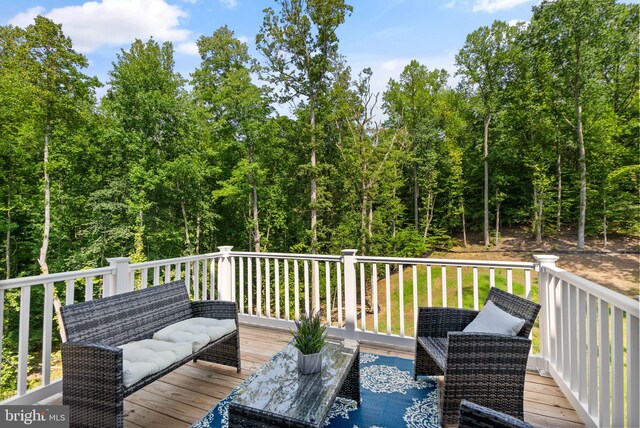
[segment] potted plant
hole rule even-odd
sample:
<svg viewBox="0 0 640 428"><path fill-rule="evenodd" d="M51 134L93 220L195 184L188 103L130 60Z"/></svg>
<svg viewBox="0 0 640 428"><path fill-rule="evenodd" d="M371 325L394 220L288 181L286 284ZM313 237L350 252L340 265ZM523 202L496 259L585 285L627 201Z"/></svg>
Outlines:
<svg viewBox="0 0 640 428"><path fill-rule="evenodd" d="M316 373L321 370L322 356L320 352L323 347L326 343L326 327L322 324L319 312L311 315L303 314L295 323L297 328L296 332L291 331L294 338L293 344L297 349L298 353L297 358L298 367L301 373L306 374Z"/></svg>

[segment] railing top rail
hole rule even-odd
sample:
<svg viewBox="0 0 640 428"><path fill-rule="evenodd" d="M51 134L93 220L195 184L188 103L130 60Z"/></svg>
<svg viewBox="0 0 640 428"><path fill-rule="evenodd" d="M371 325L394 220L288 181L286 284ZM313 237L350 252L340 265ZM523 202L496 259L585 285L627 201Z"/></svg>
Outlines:
<svg viewBox="0 0 640 428"><path fill-rule="evenodd" d="M640 317L640 302L636 300L591 281L566 271L557 267L545 266L543 268L550 274L577 287L594 296L637 317Z"/></svg>
<svg viewBox="0 0 640 428"><path fill-rule="evenodd" d="M131 264L129 266L130 271L146 268L156 267L171 264L182 263L200 260L204 259L220 257L223 254L220 252L210 253L197 255L172 258L160 260L156 260Z"/></svg>
<svg viewBox="0 0 640 428"><path fill-rule="evenodd" d="M253 252L231 251L229 256L242 257L250 257L266 259L282 259L305 260L330 261L342 261L342 256L330 255L306 254L284 253L269 253Z"/></svg>
<svg viewBox="0 0 640 428"><path fill-rule="evenodd" d="M114 273L114 269L110 267L105 267L101 268L98 268L57 273L45 275L40 275L0 280L0 290L3 290L27 286L44 284L68 280L68 279L85 278L93 276L109 275Z"/></svg>
<svg viewBox="0 0 640 428"><path fill-rule="evenodd" d="M532 262L491 261L481 260L444 259L428 258L409 258L393 257L371 256L356 256L356 262L375 263L382 263L410 265L413 264L427 265L448 266L488 267L502 268L531 269L535 269L538 263Z"/></svg>

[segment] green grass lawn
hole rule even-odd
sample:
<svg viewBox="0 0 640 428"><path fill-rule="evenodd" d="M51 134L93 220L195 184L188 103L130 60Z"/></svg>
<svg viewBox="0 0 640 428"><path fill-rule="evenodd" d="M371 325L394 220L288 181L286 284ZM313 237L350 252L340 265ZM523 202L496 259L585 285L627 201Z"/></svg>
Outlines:
<svg viewBox="0 0 640 428"><path fill-rule="evenodd" d="M404 331L405 336L412 336L414 331L414 309L413 300L414 288L412 267L404 267L403 272L403 287ZM400 301L399 274L396 270L390 277L391 330L392 334L400 334ZM473 268L466 268L462 267L462 308L474 309ZM448 267L446 273L446 291L447 307L458 307L457 267ZM386 282L384 277L377 283L379 312L378 331L384 334L387 330L387 323ZM431 270L432 286L432 307L443 307L442 270L440 266L432 266ZM427 266L417 266L418 306L428 306ZM478 298L479 308L482 308L490 287L490 273L488 268L478 268ZM525 271L513 269L512 285L514 294L525 297ZM495 286L507 291L507 269L495 269ZM530 298L538 302L537 274L531 271L531 285ZM366 331L374 331L374 317L371 309L366 315ZM538 326L536 321L533 331L533 351L538 353ZM384 265L378 265L378 274L384 276ZM357 325L361 328L361 318Z"/></svg>

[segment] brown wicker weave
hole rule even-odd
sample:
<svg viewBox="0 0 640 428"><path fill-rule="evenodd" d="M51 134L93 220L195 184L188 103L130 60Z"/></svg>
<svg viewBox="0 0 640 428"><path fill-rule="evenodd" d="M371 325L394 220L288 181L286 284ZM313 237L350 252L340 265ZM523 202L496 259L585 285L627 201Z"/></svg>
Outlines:
<svg viewBox="0 0 640 428"><path fill-rule="evenodd" d="M523 396L526 366L531 343L528 337L534 322L540 309L540 305L496 288L491 288L486 298L505 311L526 321L517 337L499 334L469 333L461 331L478 315L477 311L462 309L420 307L418 317L414 377L425 375L437 376L444 375L444 386L442 394L442 424L456 424L458 420L458 411L461 400L467 399L479 404L508 414L523 420Z"/></svg>
<svg viewBox="0 0 640 428"><path fill-rule="evenodd" d="M459 428L533 428L532 425L514 417L462 399L459 412Z"/></svg>
<svg viewBox="0 0 640 428"><path fill-rule="evenodd" d="M63 403L70 406L71 427L123 427L123 399L129 395L189 361L199 359L236 367L239 373L241 366L238 330L208 344L199 351L159 372L148 376L128 387L123 386L123 349L116 347L129 342L152 338L153 333L175 322L194 317L207 317L221 319L235 319L237 328L237 308L235 302L217 301L191 302L183 280L171 283L91 301L60 307L58 311L62 336L67 340L62 346L63 382Z"/></svg>

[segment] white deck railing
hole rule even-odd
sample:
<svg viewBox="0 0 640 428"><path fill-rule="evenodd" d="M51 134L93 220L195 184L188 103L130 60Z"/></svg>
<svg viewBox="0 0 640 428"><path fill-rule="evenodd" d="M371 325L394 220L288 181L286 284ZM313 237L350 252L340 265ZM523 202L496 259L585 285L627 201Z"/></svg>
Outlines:
<svg viewBox="0 0 640 428"><path fill-rule="evenodd" d="M220 247L217 253L130 264L128 258L109 259L110 267L0 281L0 326L5 314L5 293L20 292L20 301L19 310L19 349L10 352L17 357L17 387L13 396L2 404L24 404L36 402L61 391L61 381L51 379L51 360L54 296L68 304L183 279L193 299L217 299L238 301L240 322L289 329L302 312L322 310L332 334L396 346L413 347L417 309L421 306L481 308L489 287L496 286L515 294L542 302L539 324L532 333L536 350L530 357L529 367L549 371L586 424L596 426L638 426L638 363L639 359L638 302L555 267L556 256L537 256L534 263L446 259L369 257L356 256L356 250L345 250L339 255L233 252L231 247ZM29 348L30 318L34 313L43 314L41 361L34 361ZM38 308L30 304L32 292L44 295ZM1 369L9 369L15 359L3 359L0 351ZM39 385L28 386L28 377L39 373ZM1 331L0 343L7 332Z"/></svg>
<svg viewBox="0 0 640 428"><path fill-rule="evenodd" d="M558 268L551 263L542 265L540 275L542 284L540 296L542 311L543 330L541 335L542 355L549 371L586 424L594 426L629 427L640 427L640 369L640 333L639 328L640 302Z"/></svg>

